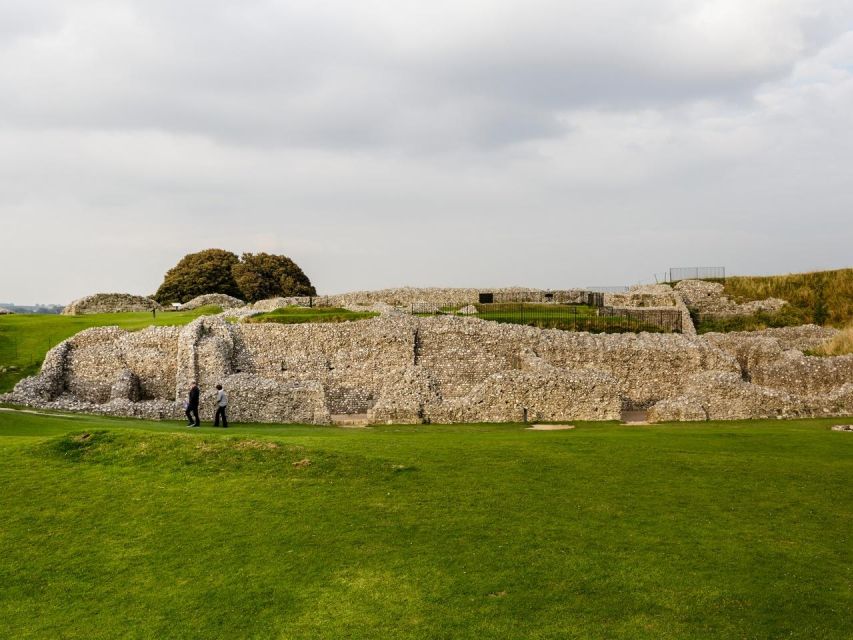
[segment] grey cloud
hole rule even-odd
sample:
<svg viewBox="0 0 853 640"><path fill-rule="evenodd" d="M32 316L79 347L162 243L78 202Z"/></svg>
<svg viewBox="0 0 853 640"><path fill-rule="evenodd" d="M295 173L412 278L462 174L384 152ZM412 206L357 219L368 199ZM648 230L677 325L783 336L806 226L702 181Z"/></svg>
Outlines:
<svg viewBox="0 0 853 640"><path fill-rule="evenodd" d="M38 38L20 39L6 54L9 63L0 75L0 118L13 126L156 130L203 135L237 144L329 148L399 147L412 150L490 147L562 135L559 113L578 108L630 109L663 108L700 99L748 100L759 85L787 74L802 51L814 45L808 38L828 38L838 31L826 26L835 10L805 19L777 18L757 29L734 29L724 21L702 38L702 3L599 3L590 12L579 11L579 5L543 0L512 5L504 12L486 3L473 13L478 22L456 24L444 32L440 21L421 29L408 22L404 29L385 15L417 10L418 3L333 5L334 10L310 3L251 2L247 3L146 2L83 3L87 10L69 11L64 23ZM452 5L440 3L434 20L455 20ZM56 17L29 16L38 27ZM371 17L363 14L376 6L382 9Z"/></svg>
<svg viewBox="0 0 853 640"><path fill-rule="evenodd" d="M186 252L211 246L287 253L304 266L322 292L397 285L525 285L553 287L633 283L680 263L723 263L736 273L848 266L853 237L849 161L853 148L853 32L844 30L844 3L642 2L407 2L388 3L99 1L1 7L9 19L0 30L0 231L0 300L59 302L97 290L154 291L164 271Z"/></svg>

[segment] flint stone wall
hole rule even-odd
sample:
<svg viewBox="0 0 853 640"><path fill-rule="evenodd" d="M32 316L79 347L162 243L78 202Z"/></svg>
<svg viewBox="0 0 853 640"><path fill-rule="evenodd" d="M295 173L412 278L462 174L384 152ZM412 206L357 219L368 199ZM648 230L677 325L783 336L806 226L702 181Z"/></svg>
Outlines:
<svg viewBox="0 0 853 640"><path fill-rule="evenodd" d="M705 372L691 376L685 393L674 398L662 399L648 411L648 420L652 422L678 421L725 420L761 418L784 418L841 416L853 414L853 383L846 383L828 393L818 395L796 394L747 382L735 374L719 372Z"/></svg>
<svg viewBox="0 0 853 640"><path fill-rule="evenodd" d="M738 304L723 294L725 286L719 283L699 280L681 280L673 287L682 297L689 308L703 315L716 316L751 315L761 311L766 312L774 312L779 310L788 302L775 298L770 298Z"/></svg>
<svg viewBox="0 0 853 640"><path fill-rule="evenodd" d="M181 402L194 379L202 389L200 412L208 418L214 413L213 386L221 382L229 393L231 418L240 421L328 423L332 414L366 413L373 422L425 422L617 419L622 409L652 407L651 419L705 419L710 418L853 414L853 382L850 375L851 357L812 359L784 346L816 340L817 330L708 339L672 334L590 334L541 329L453 316L419 318L399 313L387 313L375 319L336 324L231 324L219 316L202 317L183 327L154 327L131 334L114 326L85 330L49 351L40 375L21 381L4 401L41 407L78 409L111 415L171 418L182 416Z"/></svg>
<svg viewBox="0 0 853 640"><path fill-rule="evenodd" d="M639 285L630 288L627 292L606 294L604 300L605 305L611 307L619 309L635 309L640 308L650 310L658 309L667 310L677 309L681 314L682 334L689 337L695 337L697 333L691 317L690 311L679 293L667 285Z"/></svg>
<svg viewBox="0 0 853 640"><path fill-rule="evenodd" d="M224 310L230 309L243 308L246 304L244 301L230 295L217 293L205 294L194 298L185 303L181 304L180 308L182 311L193 310L207 306L217 306Z"/></svg>
<svg viewBox="0 0 853 640"><path fill-rule="evenodd" d="M709 333L702 336L705 340L737 358L743 379L758 385L799 395L809 395L829 393L846 382L853 382L853 355L829 357L805 356L802 351L817 348L837 334L839 330L811 325L796 326L749 332Z"/></svg>
<svg viewBox="0 0 853 640"><path fill-rule="evenodd" d="M532 301L539 302L545 293L551 294L554 303L581 303L585 301L586 291L581 289L559 290L547 290L532 288L510 287L488 288L421 288L405 287L372 291L361 291L332 295L308 297L280 297L259 301L251 305L252 309L266 312L289 306L325 306L360 309L367 308L407 307L413 304L433 304L437 310L447 305L463 307L478 303L480 292L494 293L497 298L502 295L521 296L530 292Z"/></svg>
<svg viewBox="0 0 853 640"><path fill-rule="evenodd" d="M81 298L72 302L62 310L62 315L71 315L124 312L140 312L164 309L161 305L151 298L124 293L100 293Z"/></svg>

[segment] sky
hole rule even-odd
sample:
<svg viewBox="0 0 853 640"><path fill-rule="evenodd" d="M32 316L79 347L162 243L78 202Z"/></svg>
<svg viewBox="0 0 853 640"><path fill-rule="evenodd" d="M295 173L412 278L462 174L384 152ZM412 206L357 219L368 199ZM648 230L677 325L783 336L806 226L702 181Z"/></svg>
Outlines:
<svg viewBox="0 0 853 640"><path fill-rule="evenodd" d="M358 2L247 0L0 0L0 302L63 303L94 292L152 293L183 254L208 248L287 254L302 266L321 294L397 286L520 286L560 288L651 283L671 266L725 266L729 274L769 274L853 266L853 4L848 1L536 0L362 0Z"/></svg>

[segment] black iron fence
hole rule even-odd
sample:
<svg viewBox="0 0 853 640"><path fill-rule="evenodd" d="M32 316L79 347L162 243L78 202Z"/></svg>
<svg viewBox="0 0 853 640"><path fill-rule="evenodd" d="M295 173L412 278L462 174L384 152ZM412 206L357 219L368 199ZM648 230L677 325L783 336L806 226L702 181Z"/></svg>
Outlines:
<svg viewBox="0 0 853 640"><path fill-rule="evenodd" d="M476 317L483 320L573 331L586 331L594 333L646 332L669 333L682 331L682 312L675 309L629 309L580 305L518 303L494 303L461 305L433 303L413 303L410 308L412 315L447 315Z"/></svg>
<svg viewBox="0 0 853 640"><path fill-rule="evenodd" d="M669 282L675 282L687 279L725 279L725 267L720 266L716 267L691 267L669 268Z"/></svg>

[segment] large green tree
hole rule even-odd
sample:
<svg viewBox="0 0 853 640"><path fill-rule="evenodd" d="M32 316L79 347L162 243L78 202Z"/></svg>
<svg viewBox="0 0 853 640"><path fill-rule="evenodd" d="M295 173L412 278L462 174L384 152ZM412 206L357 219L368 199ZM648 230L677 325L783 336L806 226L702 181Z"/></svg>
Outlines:
<svg viewBox="0 0 853 640"><path fill-rule="evenodd" d="M309 279L299 266L286 256L263 253L244 253L239 263L233 265L232 270L233 276L245 300L252 302L279 296L312 296L317 294Z"/></svg>
<svg viewBox="0 0 853 640"><path fill-rule="evenodd" d="M242 298L242 293L236 283L231 269L239 263L239 258L234 253L220 249L208 249L199 252L186 255L171 269L166 274L163 282L153 297L162 304L177 302L185 302L197 296L212 293L222 293Z"/></svg>

